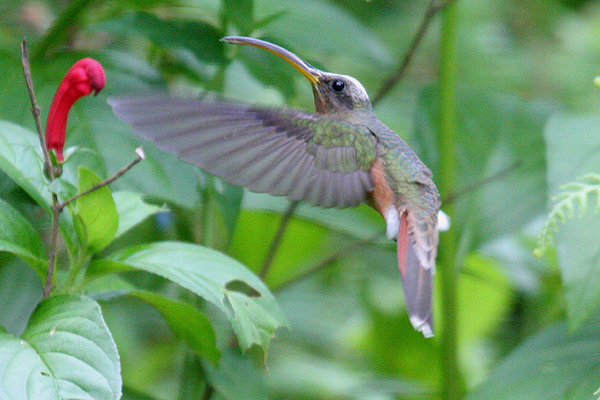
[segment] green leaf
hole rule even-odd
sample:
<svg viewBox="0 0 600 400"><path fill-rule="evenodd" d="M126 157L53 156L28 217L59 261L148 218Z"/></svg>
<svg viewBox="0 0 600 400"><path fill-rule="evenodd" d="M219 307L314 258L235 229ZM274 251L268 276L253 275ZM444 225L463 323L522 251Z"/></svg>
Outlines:
<svg viewBox="0 0 600 400"><path fill-rule="evenodd" d="M579 328L588 318L596 313L600 305L600 236L598 232L600 225L600 215L590 208L561 225L555 235L558 260L565 291L569 322L573 328Z"/></svg>
<svg viewBox="0 0 600 400"><path fill-rule="evenodd" d="M175 335L181 338L199 355L206 358L216 366L221 355L220 351L216 346L216 340L214 331L210 322L206 316L195 308L188 304L168 298L159 294L143 291L136 291L128 294L148 303L158 310L168 323Z"/></svg>
<svg viewBox="0 0 600 400"><path fill-rule="evenodd" d="M287 325L287 321L269 290L260 280L239 262L217 251L194 244L178 242L161 242L157 243L134 246L118 251L105 259L97 260L92 263L90 274L112 271L116 272L126 270L130 267L142 270L165 277L211 302L224 312L233 327L242 348L247 349L255 343L266 348L276 329Z"/></svg>
<svg viewBox="0 0 600 400"><path fill-rule="evenodd" d="M38 135L17 125L4 121L0 121L0 168L23 189L41 206L50 211L51 199L51 194L48 188L48 181L44 174L43 156L42 156Z"/></svg>
<svg viewBox="0 0 600 400"><path fill-rule="evenodd" d="M572 327L578 327L600 307L600 231L598 227L600 223L600 215L595 212L599 200L585 194L588 201L580 203L577 212L572 208L573 217L557 225L558 230L555 236L558 260L565 288L569 321ZM600 133L600 118L563 115L557 115L550 120L545 131L547 147L549 196L553 196L561 192L563 186L587 174L600 172L600 155L597 144Z"/></svg>
<svg viewBox="0 0 600 400"><path fill-rule="evenodd" d="M76 201L76 214L80 217L83 224L83 231L80 229L80 240L84 243L94 252L100 251L114 239L119 226L119 215L112 195L108 186L104 186L96 190L83 196ZM79 193L86 191L102 181L95 173L84 167L79 167Z"/></svg>
<svg viewBox="0 0 600 400"><path fill-rule="evenodd" d="M159 207L145 202L140 194L132 192L120 191L122 192L115 192L112 194L118 214L118 219L119 223L115 238L120 236L150 216L160 212L166 211L166 207Z"/></svg>
<svg viewBox="0 0 600 400"><path fill-rule="evenodd" d="M42 284L43 281L33 268L28 268L26 264L19 259L14 259L10 261L0 264L0 325L12 334L19 335L25 330L28 321L37 304L41 301L43 293Z"/></svg>
<svg viewBox="0 0 600 400"><path fill-rule="evenodd" d="M596 317L577 332L570 335L566 323L561 323L548 327L525 342L503 361L499 365L486 381L474 390L465 400L567 400L596 399L593 395L600 381L600 359L597 355L597 351L600 346L600 319Z"/></svg>
<svg viewBox="0 0 600 400"><path fill-rule="evenodd" d="M7 400L34 399L38 400L73 399L116 400L121 397L121 384L119 357L116 346L102 316L99 305L87 297L74 295L61 295L51 297L41 302L33 314L29 324L21 338L0 332L0 397Z"/></svg>
<svg viewBox="0 0 600 400"><path fill-rule="evenodd" d="M542 227L539 239L539 245L535 252L536 256L542 256L553 241L555 232L558 228L558 221L564 222L574 217L575 209L579 208L581 214L591 207L589 199L596 199L595 213L600 212L600 175L592 173L590 173L580 178L576 182L572 182L563 186L560 193L552 198L555 203L546 220Z"/></svg>
<svg viewBox="0 0 600 400"><path fill-rule="evenodd" d="M544 132L546 142L546 154L548 165L548 191L551 196L559 193L562 186L575 180L579 177L591 172L600 173L600 154L597 150L597 142L600 131L600 118L561 114L553 116L549 121Z"/></svg>
<svg viewBox="0 0 600 400"><path fill-rule="evenodd" d="M5 251L13 254L19 257L31 265L36 271L42 279L45 277L47 268L47 258L42 239L28 221L16 210L11 205L0 199L0 230L0 251Z"/></svg>
<svg viewBox="0 0 600 400"><path fill-rule="evenodd" d="M4 121L0 121L0 168L38 204L49 212L52 204L49 182L44 174L44 165L38 135L17 125ZM60 227L70 248L75 240L75 232L69 213L63 213L60 220ZM72 166L64 165L62 179L74 181L74 170Z"/></svg>

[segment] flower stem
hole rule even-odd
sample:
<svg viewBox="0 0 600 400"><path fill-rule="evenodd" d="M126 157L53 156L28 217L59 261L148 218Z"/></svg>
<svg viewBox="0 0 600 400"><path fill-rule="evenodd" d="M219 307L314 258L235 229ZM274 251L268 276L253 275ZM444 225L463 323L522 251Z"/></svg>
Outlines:
<svg viewBox="0 0 600 400"><path fill-rule="evenodd" d="M45 138L40 116L41 112L36 99L31 71L27 46L25 38L21 45L23 70L30 98L32 115L34 119L44 159L45 170L47 171L51 182L55 180L55 171L53 163L46 145ZM43 291L44 297L48 297L53 287L52 281L53 279L59 230L59 221L61 209L57 195L53 192L51 209L52 219L52 224L50 240L50 245L47 276Z"/></svg>
<svg viewBox="0 0 600 400"><path fill-rule="evenodd" d="M56 259L59 231L59 225L60 215L65 207L80 198L109 184L117 179L124 174L136 164L144 158L143 150L140 148L136 150L137 157L128 165L120 170L113 176L85 191L61 203L56 193L52 193L51 198L51 205L50 209L52 218L52 224L50 237L47 275L43 291L44 297L48 297L54 286L53 281ZM36 99L30 65L28 48L24 38L21 45L23 70L31 102L31 109L39 139L44 161L44 169L47 171L50 182L54 181L57 176L57 171L62 167L59 165L55 165L53 161L47 146L40 116L41 112ZM76 268L75 274L81 269L81 262ZM82 4L87 0L78 2Z"/></svg>
<svg viewBox="0 0 600 400"><path fill-rule="evenodd" d="M45 137L40 116L41 112L36 99L33 82L30 65L29 56L26 40L24 38L21 44L22 56L22 64L27 87L28 89L31 105L31 110L40 142L41 147L44 158L45 167L48 172L51 181L55 180L55 173L49 151L47 148Z"/></svg>
<svg viewBox="0 0 600 400"><path fill-rule="evenodd" d="M261 279L265 280L269 272L282 240L291 218L295 210L298 205L298 201L291 201L288 206L281 218L280 225L279 223L278 229L274 238L270 245L268 253L263 263L259 276Z"/></svg>
<svg viewBox="0 0 600 400"><path fill-rule="evenodd" d="M60 213L68 205L72 203L80 198L101 188L111 183L123 175L139 162L145 158L142 148L141 147L136 150L137 157L126 166L122 168L118 171L112 176L97 184L93 186L89 189L78 194L58 205L59 211Z"/></svg>
<svg viewBox="0 0 600 400"><path fill-rule="evenodd" d="M372 100L373 107L375 106L385 97L390 93L392 89L398 85L400 81L404 76L415 54L434 18L441 10L453 0L447 0L441 3L437 0L431 0L418 29L413 38L409 48L405 54L399 66L384 82L382 87Z"/></svg>

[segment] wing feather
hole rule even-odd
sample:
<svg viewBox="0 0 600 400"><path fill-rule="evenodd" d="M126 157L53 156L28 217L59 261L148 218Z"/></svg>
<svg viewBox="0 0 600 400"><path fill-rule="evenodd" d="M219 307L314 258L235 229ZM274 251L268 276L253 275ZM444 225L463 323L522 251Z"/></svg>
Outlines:
<svg viewBox="0 0 600 400"><path fill-rule="evenodd" d="M292 200L301 200L324 207L345 207L357 205L366 201L368 192L373 191L373 183L369 173L369 159L376 159L375 140L367 130L323 115L318 116L289 108L262 108L241 104L219 101L209 101L163 96L110 97L109 102L118 117L132 126L135 133L155 143L158 148L176 155L186 162L196 165L238 186L244 186L254 191L286 196ZM367 160L358 160L355 143L367 144ZM365 149L361 147L361 155L365 154Z"/></svg>

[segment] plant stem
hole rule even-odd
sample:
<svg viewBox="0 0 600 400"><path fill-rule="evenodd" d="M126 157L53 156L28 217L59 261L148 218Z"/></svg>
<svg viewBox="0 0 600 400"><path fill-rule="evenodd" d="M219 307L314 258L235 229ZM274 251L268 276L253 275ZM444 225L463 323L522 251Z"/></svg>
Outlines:
<svg viewBox="0 0 600 400"><path fill-rule="evenodd" d="M136 150L137 157L126 166L122 168L118 171L111 177L106 179L98 184L94 185L89 189L78 194L58 205L59 211L60 213L68 205L80 198L101 188L111 183L123 175L139 162L145 158L142 148L141 147Z"/></svg>
<svg viewBox="0 0 600 400"><path fill-rule="evenodd" d="M440 157L440 168L439 175L440 189L443 196L449 196L457 186L456 171L457 163L455 145L455 138L457 130L456 86L457 77L456 36L457 10L457 2L452 2L443 9L442 16L441 47L439 96L440 102L439 119L440 123L438 145ZM465 389L458 358L457 303L458 269L459 261L457 257L458 229L454 228L440 237L439 262L440 266L439 271L441 314L442 325L440 345L441 357L441 400L455 400L464 397ZM444 210L452 219L454 215L454 206L451 205Z"/></svg>
<svg viewBox="0 0 600 400"><path fill-rule="evenodd" d="M53 287L53 282L54 269L56 262L56 257L58 238L59 231L60 207L57 196L54 192L52 195L52 224L50 242L49 246L50 248L48 262L48 268L45 285L43 290L44 298L48 297Z"/></svg>
<svg viewBox="0 0 600 400"><path fill-rule="evenodd" d="M370 238L366 239L357 240L350 244L343 246L338 250L331 253L315 264L308 269L300 273L289 280L282 283L275 287L270 288L273 292L280 291L285 288L321 271L339 258L346 256L351 253L367 246L372 245L378 240L385 236L385 232L381 232Z"/></svg>
<svg viewBox="0 0 600 400"><path fill-rule="evenodd" d="M260 278L264 280L268 274L271 266L276 254L282 239L287 228L290 220L298 204L298 201L291 201L282 217L278 229L274 238L270 246L267 256L266 256L261 270L259 274Z"/></svg>
<svg viewBox="0 0 600 400"><path fill-rule="evenodd" d="M489 184L496 181L512 172L516 169L520 167L522 163L521 160L518 160L513 163L507 167L487 177L485 177L467 186L457 190L453 191L451 190L442 200L442 204L447 206L461 198L461 197Z"/></svg>
<svg viewBox="0 0 600 400"><path fill-rule="evenodd" d="M414 36L410 46L403 58L398 68L385 80L383 85L379 91L372 100L373 107L378 104L383 98L387 96L392 89L399 83L404 76L412 59L424 37L430 25L437 13L453 0L447 0L446 2L440 3L436 0L431 0L418 29Z"/></svg>
<svg viewBox="0 0 600 400"><path fill-rule="evenodd" d="M29 53L27 48L27 44L24 38L21 44L22 58L22 64L31 104L31 109L42 151L45 167L52 182L55 178L55 173L49 151L46 145L46 141L40 117L41 112L36 99L30 65L29 58Z"/></svg>
<svg viewBox="0 0 600 400"><path fill-rule="evenodd" d="M45 170L48 171L49 178L51 182L55 180L55 173L54 166L47 147L40 116L41 112L36 99L31 71L27 46L25 38L21 43L22 58L22 64L25 78L30 98L32 115L35 123L44 159ZM56 193L52 193L52 203L51 207L52 221L49 256L48 261L48 268L45 285L43 291L44 297L48 297L53 287L52 283L56 258L56 254L59 230L59 221L61 209Z"/></svg>
<svg viewBox="0 0 600 400"><path fill-rule="evenodd" d="M116 174L91 188L61 203L56 193L52 193L51 198L51 207L52 223L49 247L48 268L46 279L43 291L44 297L48 297L53 287L53 279L55 267L59 232L59 225L60 215L65 207L78 199L111 183L127 172L131 168L145 157L142 148L136 149L137 157L128 165L117 172ZM53 162L46 144L46 139L44 134L40 116L41 112L36 99L30 66L29 55L25 38L21 45L23 70L31 102L31 109L39 139L41 148L43 154L45 170L47 171L50 182L56 180L56 172L55 168L60 168L60 165L55 166ZM73 273L73 280L82 266L81 262ZM86 0L76 3L80 5L85 3Z"/></svg>

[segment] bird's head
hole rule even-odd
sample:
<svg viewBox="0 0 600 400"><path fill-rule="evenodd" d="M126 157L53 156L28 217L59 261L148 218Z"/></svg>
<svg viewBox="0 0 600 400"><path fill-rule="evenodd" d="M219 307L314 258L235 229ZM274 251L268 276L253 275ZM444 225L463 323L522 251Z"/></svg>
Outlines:
<svg viewBox="0 0 600 400"><path fill-rule="evenodd" d="M314 67L293 53L279 46L259 39L244 37L226 37L221 40L229 43L249 45L267 50L287 61L306 77L312 85L315 101L316 112L327 114L339 114L348 115L355 114L361 111L372 111L372 105L365 89L359 81L350 76L330 73L322 71Z"/></svg>

